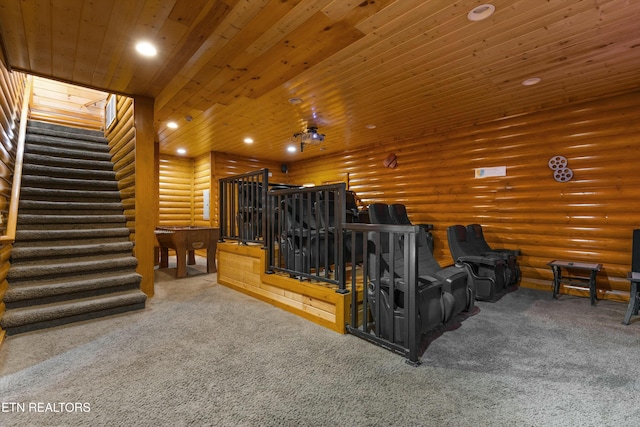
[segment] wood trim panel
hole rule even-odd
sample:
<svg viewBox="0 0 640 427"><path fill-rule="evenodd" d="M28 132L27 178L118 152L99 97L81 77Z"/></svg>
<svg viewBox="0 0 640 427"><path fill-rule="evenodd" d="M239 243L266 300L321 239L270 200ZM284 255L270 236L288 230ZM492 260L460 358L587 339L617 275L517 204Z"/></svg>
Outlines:
<svg viewBox="0 0 640 427"><path fill-rule="evenodd" d="M11 205L12 191L19 135L19 121L25 90L26 75L18 72L9 72L1 62L0 65L0 146L7 157L0 162L0 180L2 189L0 193L0 215L2 219L0 223L0 234L5 234L7 230L8 211ZM6 278L10 265L10 257L13 241L13 237L8 241L0 244L0 318L4 315L5 309L4 303L1 302L8 286ZM0 345L4 338L6 332L0 328ZM14 205L18 202L14 200Z"/></svg>
<svg viewBox="0 0 640 427"><path fill-rule="evenodd" d="M552 271L545 265L554 258L603 263L604 268L598 277L599 297L625 301L629 295L629 283L625 277L630 268L632 230L640 225L640 215L637 210L640 182L636 158L639 145L640 122L632 119L640 114L640 93L625 95L534 113L508 117L393 144L375 144L368 148L344 152L342 156L318 157L290 165L290 181L319 183L342 179L368 204L375 202L405 203L413 223L434 223L435 256L442 265L452 264L446 236L447 227L454 224L481 223L490 244L495 247L521 248L523 253L520 261L523 276L522 285L551 290ZM568 182L556 182L547 162L555 155L565 156L574 178ZM474 169L507 166L506 177L475 178ZM389 153L396 153L399 166L395 169L384 168L382 162Z"/></svg>
<svg viewBox="0 0 640 427"><path fill-rule="evenodd" d="M260 246L250 245L246 246L233 243L219 243L218 248L218 260L219 264L217 276L218 283L261 300L311 321L341 334L345 334L346 314L351 298L350 294L340 294L331 288L316 284L305 282L275 274L265 274L265 252Z"/></svg>

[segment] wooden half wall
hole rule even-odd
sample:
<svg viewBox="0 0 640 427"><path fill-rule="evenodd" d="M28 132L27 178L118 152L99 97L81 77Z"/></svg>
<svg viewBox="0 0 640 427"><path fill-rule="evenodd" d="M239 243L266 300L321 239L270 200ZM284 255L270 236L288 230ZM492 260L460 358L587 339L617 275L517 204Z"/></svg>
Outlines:
<svg viewBox="0 0 640 427"><path fill-rule="evenodd" d="M446 236L447 226L457 224L481 223L491 247L521 248L522 286L551 290L552 273L547 263L555 258L604 264L598 278L599 298L629 300L629 282L624 278L630 269L632 229L640 227L640 168L637 160L640 141L640 92L538 112L503 118L447 132L421 136L391 145L376 145L329 158L318 156L289 165L291 181L320 183L344 179L364 202L405 203L413 223L434 223L435 255L441 264L452 264ZM548 162L553 156L564 156L574 176L570 181L558 182ZM485 174L498 167L506 167L506 176L476 178L476 170L484 168ZM397 156L398 168L392 169L382 166L389 153ZM375 142L375 129L370 136Z"/></svg>
<svg viewBox="0 0 640 427"><path fill-rule="evenodd" d="M142 275L141 290L151 297L154 292L154 255L155 237L153 233L157 209L156 144L154 144L152 122L153 116L152 101L144 98L135 100L124 96L116 95L116 121L106 133L121 196L125 215L131 238L135 245L134 253L138 261L137 271Z"/></svg>

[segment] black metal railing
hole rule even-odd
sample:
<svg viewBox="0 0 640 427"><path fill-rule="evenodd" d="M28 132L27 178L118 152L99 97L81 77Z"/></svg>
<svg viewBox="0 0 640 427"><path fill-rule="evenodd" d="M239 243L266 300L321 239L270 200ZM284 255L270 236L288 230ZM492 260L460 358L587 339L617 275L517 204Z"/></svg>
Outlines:
<svg viewBox="0 0 640 427"><path fill-rule="evenodd" d="M353 272L350 285L351 301L350 318L346 328L352 334L402 355L413 365L419 365L419 349L422 332L418 327L417 256L418 249L416 242L420 227L405 225L379 225L350 223L345 225L345 236L355 242L359 241L362 245L363 260L360 278ZM362 301L359 300L357 289L359 283L363 286Z"/></svg>
<svg viewBox="0 0 640 427"><path fill-rule="evenodd" d="M262 169L255 172L237 175L219 180L219 223L221 239L236 239L245 244L249 242L265 244L265 231L267 227L267 219L266 212L268 180L268 169Z"/></svg>
<svg viewBox="0 0 640 427"><path fill-rule="evenodd" d="M344 183L331 185L271 190L268 194L269 217L268 250L268 270L272 272L279 271L301 279L311 279L338 285L338 292L346 292L345 287L344 238L342 230L346 219L345 199L346 187Z"/></svg>
<svg viewBox="0 0 640 427"><path fill-rule="evenodd" d="M281 272L301 280L311 280L336 285L336 292L351 294L351 312L346 328L350 333L402 355L415 365L419 364L419 346L422 332L419 328L417 270L417 249L416 240L421 227L409 225L388 225L352 223L358 215L347 215L347 192L345 183L309 187L269 186L267 169L220 180L220 226L222 238L237 239L242 243L253 242L262 243L267 252L267 273ZM347 267L351 267L351 284L347 284Z"/></svg>

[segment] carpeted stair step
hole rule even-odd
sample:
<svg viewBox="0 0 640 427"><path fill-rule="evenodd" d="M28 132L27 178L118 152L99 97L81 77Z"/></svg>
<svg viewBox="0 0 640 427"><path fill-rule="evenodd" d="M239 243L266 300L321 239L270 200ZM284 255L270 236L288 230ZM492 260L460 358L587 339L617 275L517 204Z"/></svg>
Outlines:
<svg viewBox="0 0 640 427"><path fill-rule="evenodd" d="M111 294L41 305L7 310L0 322L0 326L7 331L8 336L42 328L51 327L78 321L86 320L144 308L146 295L139 290L129 290Z"/></svg>
<svg viewBox="0 0 640 427"><path fill-rule="evenodd" d="M44 214L40 215L36 214L26 214L18 216L18 224L25 225L30 225L35 224L39 225L44 224L48 224L52 226L63 224L72 224L76 225L81 224L98 224L102 223L109 224L119 224L124 225L126 222L126 217L120 214L106 215L100 213L95 215L54 215Z"/></svg>
<svg viewBox="0 0 640 427"><path fill-rule="evenodd" d="M75 179L70 178L52 177L44 175L35 175L23 174L22 181L22 186L38 187L45 188L78 189L89 190L104 191L102 190L117 191L118 189L116 180L107 181L94 179L77 178Z"/></svg>
<svg viewBox="0 0 640 427"><path fill-rule="evenodd" d="M106 140L99 142L91 142L72 139L53 138L46 136L34 134L27 134L25 140L25 151L32 154L47 155L61 157L75 158L110 161L109 148Z"/></svg>
<svg viewBox="0 0 640 427"><path fill-rule="evenodd" d="M17 333L144 308L146 295L140 291L141 276L136 272L137 260L132 254L133 247L111 159L107 142L102 133L57 125L29 121L25 150L16 240L12 246L10 267L6 277L9 285L4 294L3 301L6 308L0 325L10 334Z"/></svg>
<svg viewBox="0 0 640 427"><path fill-rule="evenodd" d="M24 161L29 163L31 165L38 165L50 167L66 168L113 171L113 166L110 161L79 158L71 158L37 154L25 153L24 156Z"/></svg>
<svg viewBox="0 0 640 427"><path fill-rule="evenodd" d="M29 305L39 305L79 298L102 295L118 291L138 288L141 280L141 275L134 272L124 272L117 274L99 274L40 280L33 280L17 286L13 286L5 292L4 301L7 309L19 308Z"/></svg>
<svg viewBox="0 0 640 427"><path fill-rule="evenodd" d="M19 204L19 209L36 210L68 211L89 210L106 213L110 211L117 212L122 212L122 205L120 201L114 202L71 202L49 201L25 200L21 200Z"/></svg>
<svg viewBox="0 0 640 427"><path fill-rule="evenodd" d="M77 139L85 141L104 141L105 139L104 134L100 131L78 128L68 126L36 121L28 120L27 132L30 133L54 136L62 138Z"/></svg>
<svg viewBox="0 0 640 427"><path fill-rule="evenodd" d="M23 173L26 175L37 175L51 177L78 179L101 180L115 180L115 172L112 170L98 170L80 169L65 167L53 167L42 165L29 164L25 163L23 166Z"/></svg>
<svg viewBox="0 0 640 427"><path fill-rule="evenodd" d="M98 191L80 190L58 189L45 188L23 187L21 189L21 200L63 200L90 201L97 202L109 200L114 200L120 203L120 193L117 191Z"/></svg>
<svg viewBox="0 0 640 427"><path fill-rule="evenodd" d="M66 276L82 273L91 273L103 271L107 272L130 268L134 270L137 266L137 260L134 256L111 255L104 257L97 256L77 258L70 260L64 259L60 260L54 259L44 262L39 260L34 262L23 262L11 266L7 275L8 282L13 283L19 280L43 278L43 277Z"/></svg>
<svg viewBox="0 0 640 427"><path fill-rule="evenodd" d="M89 239L113 237L128 237L130 232L128 228L105 228L103 229L70 229L32 230L27 230L19 229L16 233L16 239L21 242L25 241L60 240L73 240L86 238Z"/></svg>
<svg viewBox="0 0 640 427"><path fill-rule="evenodd" d="M87 256L103 254L130 254L133 249L133 243L129 241L121 241L123 242L102 243L79 245L54 246L46 247L37 246L12 248L11 255L11 260L13 265L17 265L18 261L34 259L39 259L48 257L53 258Z"/></svg>

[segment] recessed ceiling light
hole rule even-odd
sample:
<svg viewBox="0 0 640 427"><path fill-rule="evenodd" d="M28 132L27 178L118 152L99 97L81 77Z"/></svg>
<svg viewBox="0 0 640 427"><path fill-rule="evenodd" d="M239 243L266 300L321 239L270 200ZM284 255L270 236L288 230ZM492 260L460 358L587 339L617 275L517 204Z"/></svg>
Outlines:
<svg viewBox="0 0 640 427"><path fill-rule="evenodd" d="M368 129L375 129L376 127L376 125L374 124L369 124L365 126Z"/></svg>
<svg viewBox="0 0 640 427"><path fill-rule="evenodd" d="M292 145L291 145L287 147L287 151L291 153L293 153L297 151L297 147Z"/></svg>
<svg viewBox="0 0 640 427"><path fill-rule="evenodd" d="M541 78L535 77L533 78L529 78L523 81L522 84L522 85L527 86L531 86L537 84L541 81Z"/></svg>
<svg viewBox="0 0 640 427"><path fill-rule="evenodd" d="M303 101L302 99L298 97L294 97L289 99L289 103L295 105L301 104Z"/></svg>
<svg viewBox="0 0 640 427"><path fill-rule="evenodd" d="M180 154L186 154L186 150L182 148L178 149L177 148L177 153Z"/></svg>
<svg viewBox="0 0 640 427"><path fill-rule="evenodd" d="M168 122L167 125L168 128L174 129L178 128L178 126L176 122Z"/></svg>
<svg viewBox="0 0 640 427"><path fill-rule="evenodd" d="M251 144L255 141L251 138L248 137L244 139L244 142L248 144Z"/></svg>
<svg viewBox="0 0 640 427"><path fill-rule="evenodd" d="M491 4L484 4L476 7L471 10L467 15L468 20L473 21L480 21L485 19L491 16L495 11L495 6Z"/></svg>
<svg viewBox="0 0 640 427"><path fill-rule="evenodd" d="M155 56L157 53L157 49L149 42L144 41L137 43L135 47L136 49L141 55L149 57Z"/></svg>

